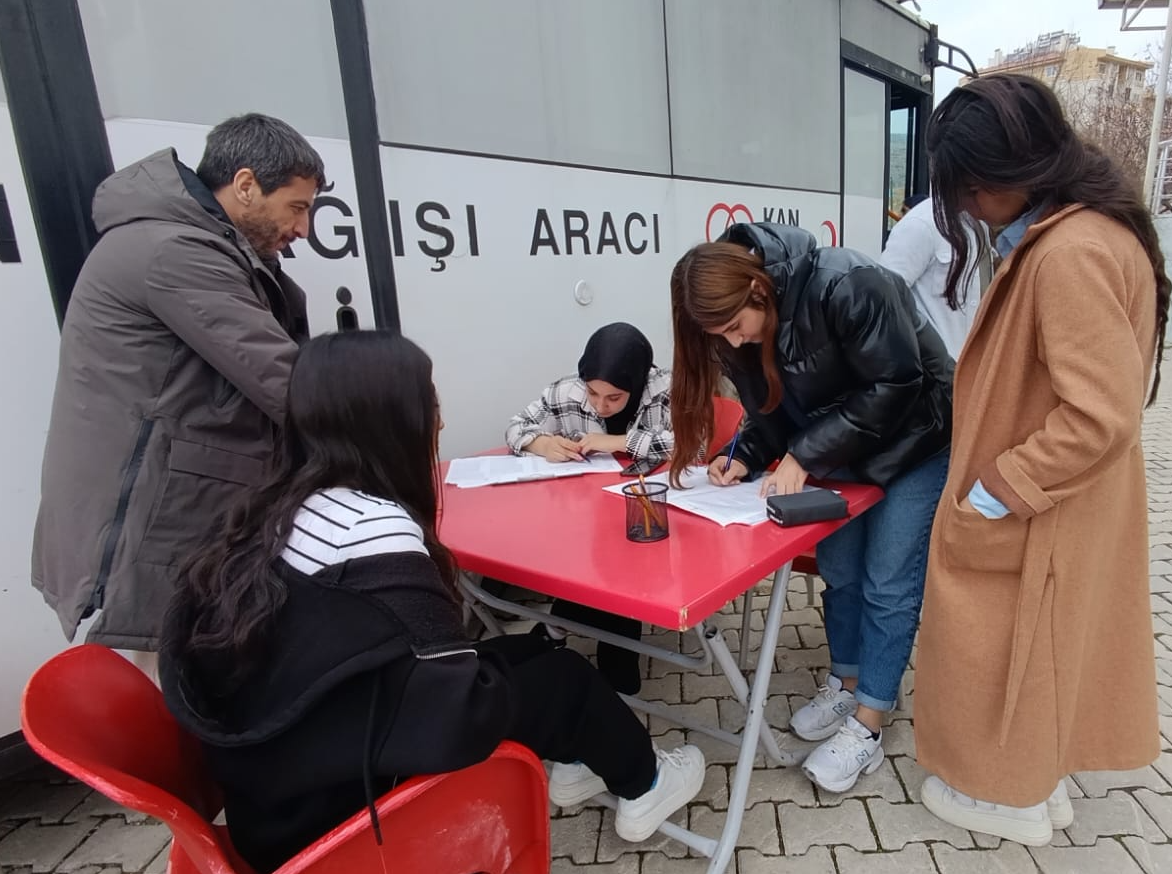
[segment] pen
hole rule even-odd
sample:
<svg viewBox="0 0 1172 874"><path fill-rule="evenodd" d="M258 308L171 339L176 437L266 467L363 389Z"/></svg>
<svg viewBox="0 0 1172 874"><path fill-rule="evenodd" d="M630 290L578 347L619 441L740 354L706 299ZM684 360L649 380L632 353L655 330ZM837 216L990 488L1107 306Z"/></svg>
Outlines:
<svg viewBox="0 0 1172 874"><path fill-rule="evenodd" d="M734 435L724 467L722 472L727 473L730 468L741 431L738 429Z"/></svg>
<svg viewBox="0 0 1172 874"><path fill-rule="evenodd" d="M573 461L581 463L588 463L589 460L587 454L579 449L578 452L579 454L577 458L571 459ZM584 432L579 431L574 433L568 438L574 442L577 442L585 436Z"/></svg>

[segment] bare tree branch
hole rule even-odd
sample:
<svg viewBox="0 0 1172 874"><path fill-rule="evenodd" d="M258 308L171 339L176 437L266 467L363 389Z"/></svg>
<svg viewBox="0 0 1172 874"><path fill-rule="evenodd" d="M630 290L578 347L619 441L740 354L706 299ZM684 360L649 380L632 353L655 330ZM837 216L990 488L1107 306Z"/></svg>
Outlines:
<svg viewBox="0 0 1172 874"><path fill-rule="evenodd" d="M1145 59L1146 69L1127 59L1114 55L1113 49L1097 49L1081 46L1077 34L1054 33L1043 35L1026 46L1003 57L998 54L999 64L986 68L982 73L998 71L1022 73L1040 79L1054 90L1072 126L1078 134L1116 160L1137 186L1142 186L1154 105L1153 64ZM1166 117L1161 138L1172 138L1172 124ZM1159 46L1147 51L1159 55Z"/></svg>

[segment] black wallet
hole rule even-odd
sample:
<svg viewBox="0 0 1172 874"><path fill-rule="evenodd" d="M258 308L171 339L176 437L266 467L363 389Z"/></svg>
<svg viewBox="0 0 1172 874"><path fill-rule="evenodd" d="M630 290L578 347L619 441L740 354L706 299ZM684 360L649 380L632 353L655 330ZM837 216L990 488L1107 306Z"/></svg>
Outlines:
<svg viewBox="0 0 1172 874"><path fill-rule="evenodd" d="M784 527L788 527L848 517L848 503L842 496L829 489L818 489L813 491L802 492L786 495L772 495L767 498L767 514L769 519Z"/></svg>

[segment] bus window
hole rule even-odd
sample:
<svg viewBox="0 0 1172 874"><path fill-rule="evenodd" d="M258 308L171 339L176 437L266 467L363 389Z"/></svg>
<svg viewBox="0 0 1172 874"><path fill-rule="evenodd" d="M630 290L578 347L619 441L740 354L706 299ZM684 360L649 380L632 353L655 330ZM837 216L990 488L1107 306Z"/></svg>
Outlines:
<svg viewBox="0 0 1172 874"><path fill-rule="evenodd" d="M911 184L912 174L912 151L909 145L912 141L914 130L913 109L904 107L892 108L890 115L887 216L887 227L890 228L902 213L904 200L913 193Z"/></svg>
<svg viewBox="0 0 1172 874"><path fill-rule="evenodd" d="M904 202L909 196L928 193L923 184L924 168L917 163L917 132L924 121L926 95L891 82L888 141L888 174L885 230L889 231L902 213Z"/></svg>
<svg viewBox="0 0 1172 874"><path fill-rule="evenodd" d="M877 258L882 250L884 231L886 156L886 141L888 118L887 86L884 81L847 67L844 71L843 245Z"/></svg>

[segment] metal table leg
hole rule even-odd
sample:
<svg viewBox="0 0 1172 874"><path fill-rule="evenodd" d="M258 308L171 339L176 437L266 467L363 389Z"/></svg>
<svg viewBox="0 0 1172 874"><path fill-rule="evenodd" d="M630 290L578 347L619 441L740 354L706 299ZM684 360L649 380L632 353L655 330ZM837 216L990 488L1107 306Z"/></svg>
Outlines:
<svg viewBox="0 0 1172 874"><path fill-rule="evenodd" d="M775 573L756 670L749 699L748 711L736 767L736 774L731 787L727 817L708 869L708 874L723 874L731 859L740 831L762 725L764 721L764 709L767 698L792 563L789 562Z"/></svg>
<svg viewBox="0 0 1172 874"><path fill-rule="evenodd" d="M751 588L744 593L742 604L742 619L737 667L742 672L748 669L749 662L749 647L748 642L751 629L751 608L754 590Z"/></svg>
<svg viewBox="0 0 1172 874"><path fill-rule="evenodd" d="M704 639L706 645L712 648L714 659L725 675L737 699L748 712L750 688L747 681L735 662L720 629L714 626L706 626ZM760 734L760 742L764 749L765 755L776 764L782 764L782 755L772 731L766 730ZM772 668L772 659L769 664Z"/></svg>
<svg viewBox="0 0 1172 874"><path fill-rule="evenodd" d="M692 719L672 715L669 707L622 695L632 708L652 714L688 729L702 732L739 748L735 777L730 790L728 812L719 838L714 840L669 822L660 826L659 831L711 858L707 874L723 874L731 859L740 832L755 758L760 744L767 756L779 763L782 758L772 731L762 732L764 714L792 565L791 561L775 572L757 664L751 688L730 651L718 627L704 623L695 628L702 642L702 656L695 657L638 642L581 624L558 619L560 627L685 667L702 670L716 660L738 700L746 706L746 723L739 734L704 725ZM462 572L459 578L460 585L472 600L474 610L483 610L491 618L484 605L524 618L547 621L548 614L490 595L479 586L475 575ZM596 796L596 801L613 808L616 802L610 795ZM741 654L747 653L747 635L742 638ZM746 600L746 615L751 600Z"/></svg>

